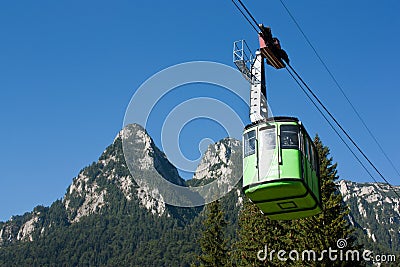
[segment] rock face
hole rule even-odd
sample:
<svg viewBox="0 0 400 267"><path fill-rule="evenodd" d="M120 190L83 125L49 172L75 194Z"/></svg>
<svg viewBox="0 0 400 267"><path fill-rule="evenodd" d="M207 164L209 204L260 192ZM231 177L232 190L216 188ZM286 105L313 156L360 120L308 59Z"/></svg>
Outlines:
<svg viewBox="0 0 400 267"><path fill-rule="evenodd" d="M63 201L66 209L71 215L70 218L71 222L77 222L81 217L86 216L97 213L104 207L105 203L105 196L107 193L106 189L100 188L96 181L90 182L90 177L83 173L80 173L74 180L67 193ZM72 205L71 202L75 199L79 199L82 204L78 205Z"/></svg>
<svg viewBox="0 0 400 267"><path fill-rule="evenodd" d="M18 232L17 239L18 240L26 240L33 241L32 233L35 231L35 226L38 221L39 221L39 218L35 213L32 218L24 223Z"/></svg>
<svg viewBox="0 0 400 267"><path fill-rule="evenodd" d="M230 138L225 138L212 145L209 145L202 158L194 174L193 178L189 183L190 186L202 186L200 190L207 204L208 203L214 200L218 197L230 192L236 188L241 186L242 168L242 150L240 141ZM241 192L239 189L237 196L239 198L236 202L240 201L241 196Z"/></svg>
<svg viewBox="0 0 400 267"><path fill-rule="evenodd" d="M34 235L40 227L43 215L41 211L35 210L33 212L25 214L21 216L13 216L8 222L4 223L0 223L0 245L1 245L18 241L31 241L35 240ZM35 237L38 237L37 233Z"/></svg>
<svg viewBox="0 0 400 267"><path fill-rule="evenodd" d="M399 199L390 186L386 184L378 183L357 183L343 180L338 183L338 187L343 197L344 202L348 205L351 211L349 215L349 220L352 225L359 228L375 243L384 245L394 250L398 249L400 245L400 220ZM399 186L393 186L393 189L399 192L400 188Z"/></svg>
<svg viewBox="0 0 400 267"><path fill-rule="evenodd" d="M232 176L234 169L240 169L241 161L241 145L240 141L231 138L227 138L220 141L215 144L209 146L200 162L200 163L195 172L193 179L203 179L207 180L220 178L221 182L226 181L227 177Z"/></svg>

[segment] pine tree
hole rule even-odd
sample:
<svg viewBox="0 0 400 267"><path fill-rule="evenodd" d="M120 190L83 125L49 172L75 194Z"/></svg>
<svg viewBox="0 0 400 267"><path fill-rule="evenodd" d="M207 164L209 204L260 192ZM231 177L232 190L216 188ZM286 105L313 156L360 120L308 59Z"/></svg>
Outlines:
<svg viewBox="0 0 400 267"><path fill-rule="evenodd" d="M207 219L203 222L204 228L200 241L201 250L202 250L200 257L199 255L200 266L209 267L219 267L227 265L227 254L226 241L224 235L224 229L227 224L225 220L223 211L221 210L221 206L218 200L207 205L206 207Z"/></svg>
<svg viewBox="0 0 400 267"><path fill-rule="evenodd" d="M288 243L290 229L288 229L286 222L270 220L263 214L255 204L253 204L246 198L243 205L243 208L239 216L238 242L235 244L232 252L233 256L232 266L287 266L289 263L280 261L276 257L276 252L271 259L270 254L273 250L278 251L285 248Z"/></svg>
<svg viewBox="0 0 400 267"><path fill-rule="evenodd" d="M337 244L338 240L345 240L347 244L343 249L345 251L358 249L360 252L360 248L355 245L352 228L346 219L349 212L335 183L338 178L337 169L337 163L333 164L333 159L329 156L330 152L329 148L324 146L317 135L314 141L319 155L322 202L323 208L321 213L315 216L307 218L289 221L274 221L270 220L260 212L257 206L246 200L239 218L239 224L238 241L233 251L235 258L233 265L240 266L359 266L363 266L363 261L340 261L340 254L336 261L332 261L326 254L323 260L318 260L322 251L330 248L338 250ZM282 249L287 252L295 249L299 254L299 261L281 261L277 259L277 252ZM314 250L317 260L302 261L302 252L306 250ZM264 248L264 251L259 256L266 256L264 262L257 258L257 253ZM270 253L275 249L275 253L270 259Z"/></svg>
<svg viewBox="0 0 400 267"><path fill-rule="evenodd" d="M300 250L311 250L315 251L317 256L324 250L331 248L335 250L341 249L344 251L360 248L355 245L355 240L352 234L353 232L352 227L345 218L349 213L349 209L344 203L341 195L335 183L339 177L337 173L337 163L333 163L333 159L330 155L330 149L323 144L317 134L314 140L314 143L318 152L320 167L320 182L322 198L322 212L315 216L297 220L296 227L299 233L298 238ZM358 266L363 264L361 262L353 261L340 261L338 256L338 260L332 261L326 254L322 261L308 261L307 264L311 266ZM339 240L346 241L346 246L342 248L338 247ZM300 266L304 266L307 262L302 262Z"/></svg>

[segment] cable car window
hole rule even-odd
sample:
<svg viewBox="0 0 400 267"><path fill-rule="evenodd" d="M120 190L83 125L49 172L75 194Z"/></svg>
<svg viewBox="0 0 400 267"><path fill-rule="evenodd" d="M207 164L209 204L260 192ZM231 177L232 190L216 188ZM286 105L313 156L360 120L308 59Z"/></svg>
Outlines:
<svg viewBox="0 0 400 267"><path fill-rule="evenodd" d="M298 135L299 130L298 126L294 125L283 125L280 127L281 131L281 148L284 149L297 149L299 148L299 144Z"/></svg>
<svg viewBox="0 0 400 267"><path fill-rule="evenodd" d="M307 159L309 156L309 151L308 153L309 148L307 135L305 135L304 138L304 155Z"/></svg>
<svg viewBox="0 0 400 267"><path fill-rule="evenodd" d="M313 147L312 142L312 141L310 138L309 142L310 141L309 143L310 147L310 163L313 169L315 170L315 156Z"/></svg>
<svg viewBox="0 0 400 267"><path fill-rule="evenodd" d="M302 131L300 129L299 134L299 144L300 142L299 146L301 151L303 155L305 155L304 140L304 135Z"/></svg>
<svg viewBox="0 0 400 267"><path fill-rule="evenodd" d="M263 127L265 128L260 128L259 132L260 134L259 139L261 142L261 144L265 150L274 150L276 146L276 140L275 127Z"/></svg>
<svg viewBox="0 0 400 267"><path fill-rule="evenodd" d="M307 153L307 155L306 155L309 162L311 161L311 157L310 144L310 139L307 135L306 139Z"/></svg>
<svg viewBox="0 0 400 267"><path fill-rule="evenodd" d="M258 160L259 164L258 169L259 180L264 179L271 175L271 167L273 166L274 158L277 160L276 156L276 130L275 126L267 125L269 126L259 128L257 139L258 141L257 145Z"/></svg>
<svg viewBox="0 0 400 267"><path fill-rule="evenodd" d="M314 157L314 167L317 174L319 177L319 169L318 167L319 165L318 158L319 160L316 148L313 145Z"/></svg>
<svg viewBox="0 0 400 267"><path fill-rule="evenodd" d="M251 155L255 153L255 145L256 139L255 132L254 130L249 132L248 132L244 134L244 157L250 156Z"/></svg>

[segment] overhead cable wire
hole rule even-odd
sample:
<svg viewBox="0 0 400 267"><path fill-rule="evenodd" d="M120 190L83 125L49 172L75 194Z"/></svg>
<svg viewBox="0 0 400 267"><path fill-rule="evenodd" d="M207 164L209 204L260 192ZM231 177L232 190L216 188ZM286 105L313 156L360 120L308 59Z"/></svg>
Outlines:
<svg viewBox="0 0 400 267"><path fill-rule="evenodd" d="M237 4L234 0L232 0L233 3L243 16L249 23L256 32L258 33L258 29L256 28L250 20L244 13L242 10Z"/></svg>
<svg viewBox="0 0 400 267"><path fill-rule="evenodd" d="M336 129L323 112L314 100L307 92L291 71L286 67L286 69L290 75L291 75L294 80L302 90L304 94L305 94L315 107L330 126L331 128L337 135L341 140L356 159L363 168L373 180L377 183L378 187L382 189L379 185L377 181L371 173L366 167L356 154L354 152L348 144Z"/></svg>
<svg viewBox="0 0 400 267"><path fill-rule="evenodd" d="M256 26L259 27L259 25L254 17L244 4L241 0L237 0L247 13L251 18Z"/></svg>
<svg viewBox="0 0 400 267"><path fill-rule="evenodd" d="M293 72L295 75L307 89L308 91L320 105L340 129L346 136L351 143L356 147L359 152L386 183L393 191L397 195L400 199L400 197L397 193L393 187L377 168L356 143L347 132L329 111L307 84L290 64L287 65L293 73L290 72L286 66L286 68L289 72L292 77L300 87L301 89L305 91L298 80L294 77ZM351 149L341 136L329 121L328 122L340 138L346 145L350 149L352 153L367 172L373 179L377 184L379 188L378 183L372 175ZM247 8L241 0L237 0L258 27L259 25L255 19ZM232 1L246 19L251 25L254 29L254 26L248 18L244 13L233 0ZM317 108L323 115L326 120L325 115L318 106ZM314 105L317 105L313 100ZM307 94L306 94L309 98L311 97Z"/></svg>
<svg viewBox="0 0 400 267"><path fill-rule="evenodd" d="M286 64L290 69L301 82L307 89L308 91L320 105L340 129L346 136L351 143L356 147L359 152L364 158L378 174L389 186L398 197L400 198L400 197L392 186L379 170L361 149L353 139L341 125L336 119L333 115L326 107L308 85L296 71L290 64Z"/></svg>
<svg viewBox="0 0 400 267"><path fill-rule="evenodd" d="M290 11L283 1L284 0L279 0L282 5L294 23L297 27L308 44L312 49L314 53L319 60L338 88L351 107L354 112L378 147L389 163L395 171L400 178L400 172L395 166L393 162L387 154L375 136L369 128L360 114L352 103L349 98L344 91L342 87L336 78L330 70L327 65L319 54L316 49L307 36L300 25Z"/></svg>

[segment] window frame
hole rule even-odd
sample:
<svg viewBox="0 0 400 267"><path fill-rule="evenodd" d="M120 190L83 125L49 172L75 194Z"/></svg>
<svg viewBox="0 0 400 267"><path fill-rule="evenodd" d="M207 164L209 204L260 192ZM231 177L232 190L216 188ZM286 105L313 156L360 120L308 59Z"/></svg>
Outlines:
<svg viewBox="0 0 400 267"><path fill-rule="evenodd" d="M283 149L294 149L302 151L301 150L301 144L300 137L301 139L300 133L300 129L299 125L287 124L282 124L284 125L280 125L280 148ZM284 145L283 141L284 143L285 132L287 133L291 132L292 133L296 133L296 137L295 144L293 145ZM283 128L288 127L295 128L295 130L289 129L291 130L286 130Z"/></svg>
<svg viewBox="0 0 400 267"><path fill-rule="evenodd" d="M258 136L257 138L261 140L262 133L269 130L273 130L274 142L273 146L272 148L271 144L264 144L264 140L262 140L263 145L267 145L268 149L266 150L275 150L277 146L277 134L275 125L271 125L267 126L261 127L258 129Z"/></svg>
<svg viewBox="0 0 400 267"><path fill-rule="evenodd" d="M245 133L243 136L243 156L244 158L252 155L255 154L257 149L256 144L257 137L256 133L256 129L255 129ZM249 138L248 137L250 133L255 134ZM250 142L253 142L253 146L250 145ZM249 148L252 148L250 151Z"/></svg>

